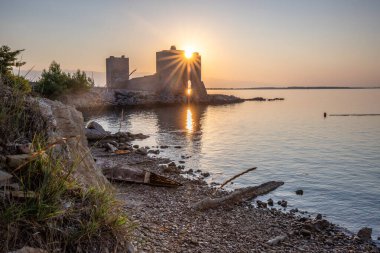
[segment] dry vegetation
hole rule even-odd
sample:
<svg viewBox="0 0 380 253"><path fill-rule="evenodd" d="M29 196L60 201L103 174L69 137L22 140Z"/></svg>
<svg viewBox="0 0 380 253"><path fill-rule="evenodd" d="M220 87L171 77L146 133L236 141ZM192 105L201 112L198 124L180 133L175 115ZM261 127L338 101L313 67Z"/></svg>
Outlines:
<svg viewBox="0 0 380 253"><path fill-rule="evenodd" d="M120 203L115 199L113 190L105 188L101 189L84 189L77 184L73 176L73 172L78 161L69 161L60 159L59 153L46 142L46 124L38 112L36 104L31 103L27 96L4 86L0 82L0 156L5 157L13 152L11 148L15 143L32 142L32 148L35 159L16 169L7 167L3 160L0 164L0 169L9 173L13 176L13 183L17 184L22 195L17 197L7 194L15 189L7 188L0 189L3 193L0 197L0 252L6 252L20 248L26 245L47 250L51 252L59 250L59 252L85 252L124 251L133 224L129 221ZM64 141L60 145L65 146Z"/></svg>

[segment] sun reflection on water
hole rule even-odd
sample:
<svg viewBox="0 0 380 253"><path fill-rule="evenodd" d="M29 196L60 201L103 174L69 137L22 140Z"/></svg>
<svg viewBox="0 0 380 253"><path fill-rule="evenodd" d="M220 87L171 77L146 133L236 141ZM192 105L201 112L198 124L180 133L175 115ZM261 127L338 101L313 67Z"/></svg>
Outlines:
<svg viewBox="0 0 380 253"><path fill-rule="evenodd" d="M186 127L187 133L191 133L193 132L194 124L193 119L193 115L190 107L187 108L186 123Z"/></svg>

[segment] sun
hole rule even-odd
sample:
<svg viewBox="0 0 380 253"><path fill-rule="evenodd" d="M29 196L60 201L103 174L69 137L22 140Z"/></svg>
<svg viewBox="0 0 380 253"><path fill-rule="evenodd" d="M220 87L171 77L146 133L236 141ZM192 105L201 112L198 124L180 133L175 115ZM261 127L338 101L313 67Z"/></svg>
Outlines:
<svg viewBox="0 0 380 253"><path fill-rule="evenodd" d="M184 54L187 59L191 59L193 55L194 51L193 49L189 48L185 49L185 50Z"/></svg>

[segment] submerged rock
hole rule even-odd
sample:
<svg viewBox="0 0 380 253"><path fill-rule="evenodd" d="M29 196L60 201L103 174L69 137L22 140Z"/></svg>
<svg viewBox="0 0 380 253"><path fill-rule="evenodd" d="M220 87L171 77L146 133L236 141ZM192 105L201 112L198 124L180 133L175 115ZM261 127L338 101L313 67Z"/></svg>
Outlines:
<svg viewBox="0 0 380 253"><path fill-rule="evenodd" d="M304 193L302 189L298 189L298 191L297 189L295 193L298 195L303 195L303 193Z"/></svg>
<svg viewBox="0 0 380 253"><path fill-rule="evenodd" d="M205 178L210 176L210 173L208 172L204 172L200 174L204 177L205 177Z"/></svg>
<svg viewBox="0 0 380 253"><path fill-rule="evenodd" d="M253 97L255 98L245 99L248 101L266 101L268 100L262 97Z"/></svg>

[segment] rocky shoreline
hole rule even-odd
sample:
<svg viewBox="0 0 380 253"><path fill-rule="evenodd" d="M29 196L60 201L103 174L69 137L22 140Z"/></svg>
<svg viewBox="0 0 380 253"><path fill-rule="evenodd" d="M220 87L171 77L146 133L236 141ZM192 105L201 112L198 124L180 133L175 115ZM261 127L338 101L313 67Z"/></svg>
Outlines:
<svg viewBox="0 0 380 253"><path fill-rule="evenodd" d="M347 235L337 226L324 219L320 215L308 218L297 216L296 212L284 213L280 209L284 202L276 204L278 200L265 202L257 202L257 208L249 201L201 211L194 209L194 204L208 197L214 198L226 196L230 193L208 185L204 180L209 174L198 171L196 179L190 180L189 175L194 176L194 172L197 168L184 169L183 165L170 165L171 169L167 166L171 161L158 157L160 150L168 147L145 147L131 146L129 141L134 138L120 140L120 134L115 136L113 146L117 149L129 151L119 155L107 148L110 140L96 143L91 150L98 166L103 169L110 168L124 169L128 168L143 170L158 174L178 182L183 185L175 188L159 187L146 184L122 183L114 183L118 198L125 203L125 208L130 217L137 225L134 231L134 238L132 242L135 247L134 252L380 252L371 239L368 230L362 230L356 235ZM127 135L139 138L144 135Z"/></svg>
<svg viewBox="0 0 380 253"><path fill-rule="evenodd" d="M182 97L176 96L160 96L152 92L144 91L132 91L124 89L114 89L102 87L94 87L88 91L77 93L64 94L59 97L58 100L79 110L83 110L105 108L118 106L125 107L123 106L134 107L149 107L167 105L174 105L187 103ZM216 94L208 94L205 99L198 101L199 104L212 105L220 105L240 103L247 101L257 101L261 102L266 101L283 101L285 98L265 98L259 97L244 99L232 95Z"/></svg>

